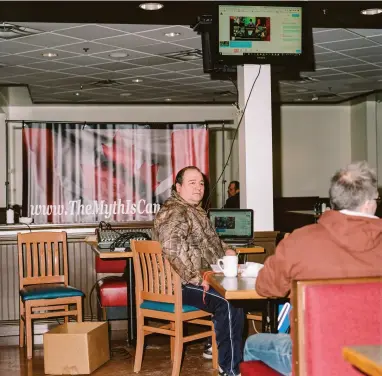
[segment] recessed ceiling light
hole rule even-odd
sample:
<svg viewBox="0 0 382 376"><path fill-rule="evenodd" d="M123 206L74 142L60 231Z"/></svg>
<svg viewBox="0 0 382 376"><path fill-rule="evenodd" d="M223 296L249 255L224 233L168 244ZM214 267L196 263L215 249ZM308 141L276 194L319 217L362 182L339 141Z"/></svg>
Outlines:
<svg viewBox="0 0 382 376"><path fill-rule="evenodd" d="M149 2L147 3L143 3L139 5L140 8L144 10L150 10L150 11L154 10L158 10L162 8L163 8L163 4L154 2Z"/></svg>
<svg viewBox="0 0 382 376"><path fill-rule="evenodd" d="M133 93L123 92L125 93L121 93L120 96L125 97L131 96L132 94Z"/></svg>
<svg viewBox="0 0 382 376"><path fill-rule="evenodd" d="M178 32L168 32L170 33L165 33L165 36L170 37L174 37L179 36L182 34Z"/></svg>
<svg viewBox="0 0 382 376"><path fill-rule="evenodd" d="M361 14L369 16L372 15L376 15L382 13L382 9L380 8L372 8L368 9L365 9L361 11Z"/></svg>
<svg viewBox="0 0 382 376"><path fill-rule="evenodd" d="M137 79L132 79L132 82L137 83L139 83L143 81L142 79L136 78Z"/></svg>
<svg viewBox="0 0 382 376"><path fill-rule="evenodd" d="M57 57L58 55L57 53L49 52L45 52L47 53L42 53L42 56L47 57Z"/></svg>
<svg viewBox="0 0 382 376"><path fill-rule="evenodd" d="M313 95L311 100L314 101L318 101L319 99L317 95Z"/></svg>
<svg viewBox="0 0 382 376"><path fill-rule="evenodd" d="M123 52L113 52L109 54L110 57L115 58L123 58L129 56L127 53Z"/></svg>
<svg viewBox="0 0 382 376"><path fill-rule="evenodd" d="M166 98L165 101L168 102L172 101L172 99L170 98Z"/></svg>
<svg viewBox="0 0 382 376"><path fill-rule="evenodd" d="M75 93L76 96L80 96L80 93L78 92Z"/></svg>

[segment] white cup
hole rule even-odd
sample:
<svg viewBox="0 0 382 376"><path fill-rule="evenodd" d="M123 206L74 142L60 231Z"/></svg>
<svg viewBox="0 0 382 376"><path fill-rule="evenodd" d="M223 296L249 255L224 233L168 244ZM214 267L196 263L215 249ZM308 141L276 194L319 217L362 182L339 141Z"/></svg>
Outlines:
<svg viewBox="0 0 382 376"><path fill-rule="evenodd" d="M236 277L238 273L238 256L224 256L223 258L218 260L217 263L218 266L224 274L224 276L229 277Z"/></svg>

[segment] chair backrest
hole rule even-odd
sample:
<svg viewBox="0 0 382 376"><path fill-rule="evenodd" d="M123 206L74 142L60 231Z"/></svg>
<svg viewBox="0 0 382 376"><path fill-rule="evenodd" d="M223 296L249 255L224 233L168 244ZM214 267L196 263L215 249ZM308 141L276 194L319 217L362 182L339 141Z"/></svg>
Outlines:
<svg viewBox="0 0 382 376"><path fill-rule="evenodd" d="M19 267L19 274L20 288L29 285L49 283L61 283L68 286L68 268L67 245L67 236L66 232L31 232L29 233L19 233L17 237L18 245Z"/></svg>
<svg viewBox="0 0 382 376"><path fill-rule="evenodd" d="M156 241L146 241L131 240L131 248L133 252L137 305L139 306L143 300L148 300L175 304L175 307L181 307L182 301L180 277L172 268L168 260L163 255L160 243Z"/></svg>
<svg viewBox="0 0 382 376"><path fill-rule="evenodd" d="M294 282L293 291L293 307L297 322L294 326L294 376L300 376L344 375L351 376L360 375L343 359L342 352L343 347L355 345L371 345L380 344L382 336L382 277L371 277L367 278L358 278L323 280L300 281Z"/></svg>

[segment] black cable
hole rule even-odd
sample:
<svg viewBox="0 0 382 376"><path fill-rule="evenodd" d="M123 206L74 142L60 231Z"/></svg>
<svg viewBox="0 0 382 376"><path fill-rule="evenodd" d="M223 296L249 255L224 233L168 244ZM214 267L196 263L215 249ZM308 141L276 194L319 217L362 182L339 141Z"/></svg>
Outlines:
<svg viewBox="0 0 382 376"><path fill-rule="evenodd" d="M252 92L254 88L258 78L261 72L261 67L263 66L259 65L259 70L255 79L253 83L247 99L243 109L243 111L238 123L237 127L236 127L233 139L231 143L230 151L226 162L220 175L212 189L211 189L206 201L205 208L205 210L207 210L209 205L211 196L214 191L215 191L218 184L220 180L223 175L231 157L235 140L240 126L246 110L248 104L251 97Z"/></svg>

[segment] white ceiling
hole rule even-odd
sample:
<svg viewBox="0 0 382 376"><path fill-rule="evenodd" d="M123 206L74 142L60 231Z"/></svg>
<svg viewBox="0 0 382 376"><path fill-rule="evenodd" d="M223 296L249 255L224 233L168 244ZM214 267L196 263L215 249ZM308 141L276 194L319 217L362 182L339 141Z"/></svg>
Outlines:
<svg viewBox="0 0 382 376"><path fill-rule="evenodd" d="M229 81L211 80L209 75L203 73L200 37L188 26L172 25L104 24L25 23L17 21L17 25L39 30L37 34L19 37L9 40L0 40L0 85L28 85L34 103L197 103L234 103L237 99L235 86ZM302 83L295 81L281 81L280 86L280 97L282 102L311 101L316 95L319 99L314 103L337 102L382 89L382 29L329 29L315 28L313 33L315 48L316 71L301 74L310 77ZM173 54L185 55L190 52L198 58L194 60L183 61ZM109 55L113 52L124 52L128 57L114 58ZM47 52L56 53L57 57L49 58L42 55ZM171 32L181 33L173 38L164 35ZM138 84L133 79L142 79Z"/></svg>

